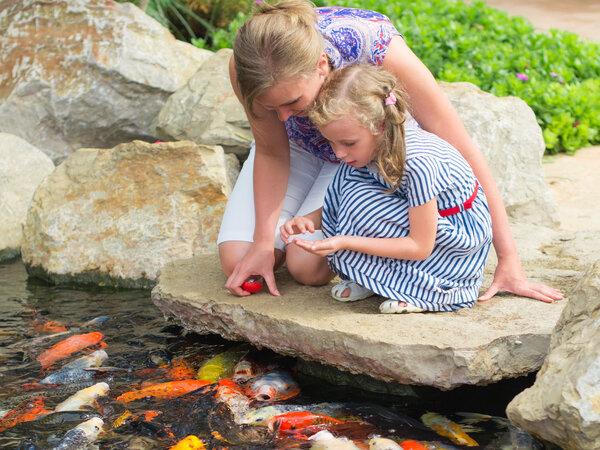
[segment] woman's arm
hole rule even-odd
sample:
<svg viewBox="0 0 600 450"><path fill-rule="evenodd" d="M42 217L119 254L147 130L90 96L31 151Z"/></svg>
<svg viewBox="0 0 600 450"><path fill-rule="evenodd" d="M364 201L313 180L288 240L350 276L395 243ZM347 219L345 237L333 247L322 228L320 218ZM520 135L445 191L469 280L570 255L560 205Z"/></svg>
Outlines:
<svg viewBox="0 0 600 450"><path fill-rule="evenodd" d="M335 236L319 241L308 241L300 239L294 239L295 243L310 252L321 256L325 256L339 250L349 250L384 257L409 260L424 260L430 255L433 249L436 235L438 214L437 207L437 202L435 198L424 204L416 207L409 207L409 217L410 231L409 236L398 238L372 238L357 236Z"/></svg>
<svg viewBox="0 0 600 450"><path fill-rule="evenodd" d="M249 275L261 275L264 279L272 294L279 295L275 281L273 271L275 261L274 248L275 232L287 186L289 174L289 143L284 124L277 117L275 111L269 111L257 105L254 110L260 118L255 118L247 114L255 141L255 154L253 178L255 214L255 222L254 241L245 255L232 272L224 286L237 296L249 295L241 289L241 285ZM229 69L231 82L234 91L241 102L241 95L237 87L233 56L230 61ZM253 219L248 217L249 222Z"/></svg>
<svg viewBox="0 0 600 450"><path fill-rule="evenodd" d="M410 50L401 37L397 36L392 39L383 64L384 68L396 75L408 95L413 116L424 129L437 135L457 148L470 165L486 194L492 219L493 241L498 260L493 282L479 300L488 300L500 290L506 290L516 294L530 297L547 302L562 299L563 295L557 290L548 286L529 282L523 271L501 196L489 167L481 151L469 136L458 114L437 83L431 73L414 53Z"/></svg>

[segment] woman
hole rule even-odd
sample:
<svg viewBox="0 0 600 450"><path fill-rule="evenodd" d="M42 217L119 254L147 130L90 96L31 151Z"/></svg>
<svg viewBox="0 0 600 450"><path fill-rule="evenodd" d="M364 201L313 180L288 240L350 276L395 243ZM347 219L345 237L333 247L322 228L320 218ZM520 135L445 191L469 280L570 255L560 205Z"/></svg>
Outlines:
<svg viewBox="0 0 600 450"><path fill-rule="evenodd" d="M250 295L240 287L249 276L262 275L272 295L279 295L272 270L285 261L290 274L301 284L324 285L331 280L317 270L319 258L292 244L286 247L277 234L280 226L295 215L302 215L321 207L327 186L337 168L336 159L327 142L306 117L306 110L311 106L329 72L358 62L379 65L395 75L408 96L412 115L422 128L437 135L458 149L470 165L486 194L489 204L498 263L492 284L478 300L488 300L501 289L546 302L562 299L563 295L553 287L529 282L522 269L502 199L483 155L466 131L459 117L430 72L409 48L387 17L372 11L336 7L318 8L303 0L290 0L275 4L263 4L257 13L239 29L230 63L230 76L233 89L246 110L255 142L228 203L219 237L219 253L223 270L228 279L225 286L237 296ZM350 289L341 296L351 295Z"/></svg>

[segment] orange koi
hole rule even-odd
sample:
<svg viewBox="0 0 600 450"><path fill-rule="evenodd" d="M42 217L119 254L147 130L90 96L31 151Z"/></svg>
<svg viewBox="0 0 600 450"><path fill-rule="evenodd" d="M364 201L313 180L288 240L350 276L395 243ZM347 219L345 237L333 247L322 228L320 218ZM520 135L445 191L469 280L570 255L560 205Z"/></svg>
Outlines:
<svg viewBox="0 0 600 450"><path fill-rule="evenodd" d="M268 426L270 430L274 430L277 423L279 424L279 431L283 433L293 433L300 430L317 425L325 425L342 424L343 422L332 417L307 411L295 411L273 416L270 420Z"/></svg>
<svg viewBox="0 0 600 450"><path fill-rule="evenodd" d="M12 427L19 423L31 421L43 415L51 413L52 411L45 409L44 396L39 396L26 401L20 404L14 409L10 411L0 419L0 432Z"/></svg>
<svg viewBox="0 0 600 450"><path fill-rule="evenodd" d="M165 367L166 371L167 369L166 376L167 378L174 381L179 380L193 379L196 374L195 368L190 365L190 363L182 359L172 360L170 365Z"/></svg>
<svg viewBox="0 0 600 450"><path fill-rule="evenodd" d="M426 447L420 443L416 441L412 440L406 440L400 443L400 445L403 450L426 450Z"/></svg>
<svg viewBox="0 0 600 450"><path fill-rule="evenodd" d="M446 417L436 413L430 412L421 415L421 421L427 426L435 431L442 436L448 437L452 441L460 445L469 446L478 446L479 444L465 432L460 425L451 421Z"/></svg>
<svg viewBox="0 0 600 450"><path fill-rule="evenodd" d="M42 318L36 318L34 321L33 328L36 332L55 333L67 331L67 328L61 323L56 321L52 321Z"/></svg>
<svg viewBox="0 0 600 450"><path fill-rule="evenodd" d="M38 360L44 369L50 366L59 360L66 358L72 354L85 348L99 344L104 337L103 333L97 332L93 332L85 334L74 335L56 344L45 351L36 358Z"/></svg>
<svg viewBox="0 0 600 450"><path fill-rule="evenodd" d="M206 444L195 435L190 435L180 441L175 445L169 448L171 450L202 450L206 449Z"/></svg>
<svg viewBox="0 0 600 450"><path fill-rule="evenodd" d="M128 402L148 397L152 397L158 400L163 400L172 399L196 390L210 384L206 381L196 380L181 380L152 385L140 390L135 390L124 393L117 397L117 401Z"/></svg>

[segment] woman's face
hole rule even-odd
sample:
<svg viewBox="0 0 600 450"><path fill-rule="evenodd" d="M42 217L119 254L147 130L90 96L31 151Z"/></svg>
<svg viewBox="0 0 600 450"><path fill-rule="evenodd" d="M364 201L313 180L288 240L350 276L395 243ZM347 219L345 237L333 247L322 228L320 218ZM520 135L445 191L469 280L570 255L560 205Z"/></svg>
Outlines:
<svg viewBox="0 0 600 450"><path fill-rule="evenodd" d="M280 121L285 121L291 116L306 116L309 108L313 104L326 77L329 72L329 66L327 57L323 54L314 73L308 77L304 77L287 80L282 80L275 83L275 85L256 98L255 103L267 110L275 111Z"/></svg>

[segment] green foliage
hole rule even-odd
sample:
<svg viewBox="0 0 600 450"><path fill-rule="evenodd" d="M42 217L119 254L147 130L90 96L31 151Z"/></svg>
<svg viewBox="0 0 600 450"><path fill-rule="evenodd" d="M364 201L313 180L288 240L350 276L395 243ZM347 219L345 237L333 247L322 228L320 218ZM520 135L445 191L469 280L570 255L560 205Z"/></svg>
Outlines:
<svg viewBox="0 0 600 450"><path fill-rule="evenodd" d="M572 152L584 146L600 142L600 44L584 41L572 33L553 30L546 33L536 31L528 20L517 17L510 18L507 13L488 7L479 0L468 5L459 0L319 0L314 2L319 6L336 5L375 10L387 15L405 37L409 45L438 79L449 82L468 81L497 96L518 96L532 108L543 131L547 153ZM215 13L200 17L186 6L198 2L214 8L235 0L150 0L147 12L172 29L176 36L192 42L196 46L213 50L231 46L238 28L249 16L253 1L240 0L239 12L223 25L215 26ZM204 33L195 33L191 21L204 27ZM177 25L183 19L189 26Z"/></svg>

